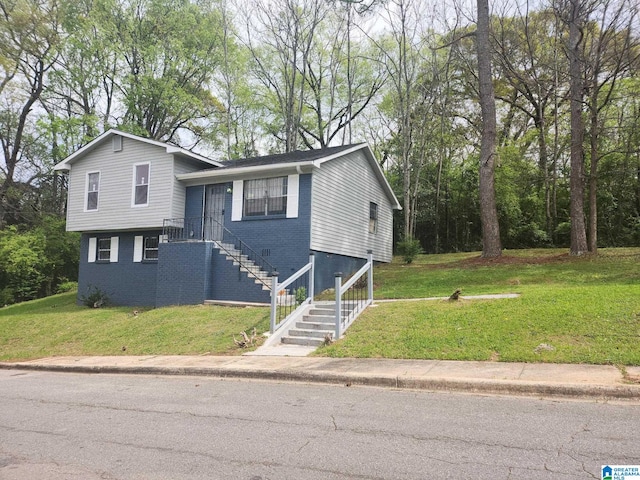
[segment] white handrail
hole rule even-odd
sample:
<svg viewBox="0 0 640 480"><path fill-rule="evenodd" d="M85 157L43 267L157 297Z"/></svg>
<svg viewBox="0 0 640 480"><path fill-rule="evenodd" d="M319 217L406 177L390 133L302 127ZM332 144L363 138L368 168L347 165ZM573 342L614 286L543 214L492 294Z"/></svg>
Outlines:
<svg viewBox="0 0 640 480"><path fill-rule="evenodd" d="M311 254L309 263L304 266L283 282L279 283L277 272L272 276L271 295L270 328L271 335L282 325L302 308L311 303L314 296L314 268L315 262L313 253ZM277 323L278 296L279 292L283 290L301 277L309 271L308 287L309 286L305 300L298 304L296 308L283 319Z"/></svg>

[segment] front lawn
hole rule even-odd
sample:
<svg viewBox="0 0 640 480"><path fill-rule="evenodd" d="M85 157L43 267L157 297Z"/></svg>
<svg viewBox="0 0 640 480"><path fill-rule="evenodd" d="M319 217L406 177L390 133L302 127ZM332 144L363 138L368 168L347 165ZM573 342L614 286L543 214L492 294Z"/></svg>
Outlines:
<svg viewBox="0 0 640 480"><path fill-rule="evenodd" d="M529 250L506 252L503 259L482 260L477 253L420 256L412 265L403 265L399 259L374 271L375 298L419 298L450 295L458 287L464 295L495 293L520 293L517 299L445 301L404 301L380 304L367 310L354 324L343 339L315 353L324 356L440 359L640 365L640 249L603 249L598 257L573 258L558 250Z"/></svg>
<svg viewBox="0 0 640 480"><path fill-rule="evenodd" d="M203 305L172 307L145 310L126 307L113 307L93 309L75 304L76 292L70 292L38 300L0 308L0 361L21 360L52 356L101 355L190 355L211 354L218 355L239 354L247 351L238 349L233 341L233 336L240 340L239 332L244 331L250 334L254 326L260 334L269 328L269 308L246 308L207 306Z"/></svg>
<svg viewBox="0 0 640 480"><path fill-rule="evenodd" d="M570 258L564 250L537 250L507 251L500 260L482 260L478 253L422 255L411 265L404 265L398 257L392 264L375 267L375 299L402 299L369 308L354 324L343 339L317 351L316 356L475 360L640 365L640 248L603 249L598 257ZM22 360L51 356L74 355L223 355L244 353L233 343L233 336L256 327L259 334L269 329L269 308L246 308L203 306L187 306L140 310L124 307L92 309L76 305L74 292L0 309L0 361ZM520 293L517 299L445 301L411 301L407 299L447 296L459 287L466 296L493 293Z"/></svg>

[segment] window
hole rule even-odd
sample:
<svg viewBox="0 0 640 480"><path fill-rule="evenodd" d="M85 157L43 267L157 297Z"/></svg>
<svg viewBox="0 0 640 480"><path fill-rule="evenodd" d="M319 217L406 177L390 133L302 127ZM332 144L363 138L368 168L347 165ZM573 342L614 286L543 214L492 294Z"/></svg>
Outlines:
<svg viewBox="0 0 640 480"><path fill-rule="evenodd" d="M97 261L110 261L111 255L111 238L98 238L97 243Z"/></svg>
<svg viewBox="0 0 640 480"><path fill-rule="evenodd" d="M88 257L87 259L88 263L93 263L97 262L106 263L111 263L118 262L119 244L119 237L115 236L116 237L90 237L88 243Z"/></svg>
<svg viewBox="0 0 640 480"><path fill-rule="evenodd" d="M100 172L92 172L87 174L86 199L85 211L92 211L98 209L98 205L100 182Z"/></svg>
<svg viewBox="0 0 640 480"><path fill-rule="evenodd" d="M150 166L149 162L144 164L140 164L134 165L134 181L133 202L133 206L147 206L148 204L149 182Z"/></svg>
<svg viewBox="0 0 640 480"><path fill-rule="evenodd" d="M245 181L243 190L244 194L244 203L243 216L250 217L274 215L285 215L287 211L287 176L272 178L251 180Z"/></svg>
<svg viewBox="0 0 640 480"><path fill-rule="evenodd" d="M378 209L378 207L376 203L370 202L369 217L369 233L376 233L377 231Z"/></svg>
<svg viewBox="0 0 640 480"><path fill-rule="evenodd" d="M159 236L148 236L150 237L144 237L143 260L149 260L156 261L158 258L158 254Z"/></svg>
<svg viewBox="0 0 640 480"><path fill-rule="evenodd" d="M134 244L133 263L139 263L145 261L157 261L158 259L159 246L160 236L134 236Z"/></svg>

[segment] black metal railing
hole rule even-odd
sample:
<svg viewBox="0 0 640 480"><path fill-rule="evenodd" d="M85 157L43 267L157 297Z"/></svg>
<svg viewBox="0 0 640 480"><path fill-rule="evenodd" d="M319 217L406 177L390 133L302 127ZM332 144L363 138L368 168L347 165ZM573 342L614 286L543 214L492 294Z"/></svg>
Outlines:
<svg viewBox="0 0 640 480"><path fill-rule="evenodd" d="M358 313L363 307L364 303L368 298L368 277L371 271L367 270L363 275L358 278L356 282L347 289L341 296L341 320L343 324L348 324L351 316Z"/></svg>
<svg viewBox="0 0 640 480"><path fill-rule="evenodd" d="M338 272L335 275L335 327L334 338L339 339L343 333L351 324L373 301L373 258L372 251L367 251L367 261L363 267L359 270L348 280L342 285L342 273Z"/></svg>

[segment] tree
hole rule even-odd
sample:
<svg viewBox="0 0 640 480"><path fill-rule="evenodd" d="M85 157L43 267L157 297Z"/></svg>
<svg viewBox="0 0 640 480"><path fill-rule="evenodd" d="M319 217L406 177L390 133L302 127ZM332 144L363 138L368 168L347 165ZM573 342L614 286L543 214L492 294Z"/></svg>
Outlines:
<svg viewBox="0 0 640 480"><path fill-rule="evenodd" d="M354 42L351 36L353 9L352 4L347 4L344 16L342 11L327 13L327 20L318 26L307 60L306 73L304 80L308 89L304 101L303 117L300 126L301 139L307 147L313 148L318 145L323 148L336 143L351 143L353 138L352 129L354 122L368 106L383 85L385 77L377 62L371 60L371 55L363 38L360 42Z"/></svg>
<svg viewBox="0 0 640 480"><path fill-rule="evenodd" d="M0 82L0 143L3 161L0 167L0 229L5 225L8 211L16 214L19 210L20 191L25 187L29 187L40 174L40 158L36 155L33 114L45 87L46 77L57 59L59 47L62 41L60 26L60 7L56 0L24 0L12 2L0 2L0 58L6 76Z"/></svg>
<svg viewBox="0 0 640 480"><path fill-rule="evenodd" d="M477 0L477 23L476 40L478 68L479 95L482 114L482 136L480 154L479 182L480 213L481 217L483 246L482 257L499 257L502 252L495 195L495 165L496 151L495 147L496 137L496 114L494 93L491 70L491 54L489 38L489 9L487 0Z"/></svg>
<svg viewBox="0 0 640 480"><path fill-rule="evenodd" d="M599 23L591 22L586 27L584 32L587 51L585 55L587 109L589 121L589 157L590 161L588 187L589 222L588 249L591 254L597 253L598 237L598 204L597 200L598 180L598 163L606 153L602 151L601 136L605 127L604 116L607 107L613 99L617 83L640 57L640 50L638 40L631 32L637 13L637 5L633 2L623 1L616 5L612 2L606 1L601 4Z"/></svg>
<svg viewBox="0 0 640 480"><path fill-rule="evenodd" d="M300 133L307 86L308 65L316 30L327 14L329 5L320 0L285 0L269 1L261 0L250 4L251 11L245 11L246 25L246 43L251 52L255 68L254 73L263 87L264 102L270 110L272 123L267 126L268 131L275 137L285 152L294 151L301 146Z"/></svg>
<svg viewBox="0 0 640 480"><path fill-rule="evenodd" d="M500 143L504 146L508 143L510 133L514 134L513 141L524 137L527 129L515 121L519 111L533 122L537 136L537 153L539 176L540 180L537 186L544 200L545 229L548 237L552 238L557 221L554 197L556 172L554 157L551 152L549 137L558 108L557 97L563 95L562 86L566 77L566 68L558 61L559 53L560 34L555 13L551 10L544 10L533 12L527 11L512 16L502 15L495 21L496 31L493 37L496 49L497 66L500 70L497 97L509 106L509 110L504 119ZM526 143L525 150L530 147Z"/></svg>
<svg viewBox="0 0 640 480"><path fill-rule="evenodd" d="M212 74L221 62L221 16L214 6L189 0L132 0L128 2L117 3L109 14L114 19L103 27L109 28L107 38L116 46L125 68L117 84L124 112L119 121L121 127L154 139L182 143L180 132L199 138L208 118L222 108L209 90Z"/></svg>
<svg viewBox="0 0 640 480"><path fill-rule="evenodd" d="M584 255L588 251L584 207L584 152L583 148L584 128L582 113L584 98L584 82L583 78L584 68L583 50L584 28L590 6L579 0L563 0L560 12L561 16L568 26L569 32L566 48L569 61L571 134L570 211L571 226L570 235L570 255Z"/></svg>
<svg viewBox="0 0 640 480"><path fill-rule="evenodd" d="M425 158L424 151L418 151L416 156L414 149L420 117L414 116L413 112L417 105L420 91L416 86L421 64L420 52L423 47L418 14L420 5L418 0L392 0L386 7L385 12L387 16L386 21L390 29L390 35L376 42L388 80L391 84L386 102L388 103L387 110L393 124L393 136L388 142L388 148L398 160L397 166L401 179L403 214L403 239L408 240L415 235L415 227L417 215L415 195L420 184L420 179Z"/></svg>

